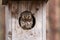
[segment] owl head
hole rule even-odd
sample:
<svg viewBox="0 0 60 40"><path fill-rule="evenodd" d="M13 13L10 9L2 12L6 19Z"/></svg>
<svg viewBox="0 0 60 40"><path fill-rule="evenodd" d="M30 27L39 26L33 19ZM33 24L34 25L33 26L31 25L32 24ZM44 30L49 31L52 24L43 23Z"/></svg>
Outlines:
<svg viewBox="0 0 60 40"><path fill-rule="evenodd" d="M19 22L20 26L24 29L29 29L33 28L35 23L35 19L31 12L29 11L25 11L20 14L21 16L19 18Z"/></svg>
<svg viewBox="0 0 60 40"><path fill-rule="evenodd" d="M29 20L32 19L32 13L28 11L25 11L21 13L21 18L25 20Z"/></svg>

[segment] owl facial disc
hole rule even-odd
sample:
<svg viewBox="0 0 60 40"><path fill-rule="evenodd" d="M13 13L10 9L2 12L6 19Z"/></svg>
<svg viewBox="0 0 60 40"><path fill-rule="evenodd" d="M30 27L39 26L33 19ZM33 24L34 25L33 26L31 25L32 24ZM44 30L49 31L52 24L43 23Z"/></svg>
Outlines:
<svg viewBox="0 0 60 40"><path fill-rule="evenodd" d="M20 27L24 29L24 30L28 30L33 28L35 24L35 18L30 11L25 11L21 13L19 19L19 23Z"/></svg>

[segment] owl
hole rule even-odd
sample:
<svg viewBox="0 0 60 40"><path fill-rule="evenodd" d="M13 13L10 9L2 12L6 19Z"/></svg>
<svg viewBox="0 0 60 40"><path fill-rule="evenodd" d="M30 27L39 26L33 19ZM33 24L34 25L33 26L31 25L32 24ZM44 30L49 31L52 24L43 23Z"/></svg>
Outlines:
<svg viewBox="0 0 60 40"><path fill-rule="evenodd" d="M33 28L34 20L32 13L29 11L24 11L23 13L22 11L20 18L19 17L19 22L20 26L24 29L29 29Z"/></svg>

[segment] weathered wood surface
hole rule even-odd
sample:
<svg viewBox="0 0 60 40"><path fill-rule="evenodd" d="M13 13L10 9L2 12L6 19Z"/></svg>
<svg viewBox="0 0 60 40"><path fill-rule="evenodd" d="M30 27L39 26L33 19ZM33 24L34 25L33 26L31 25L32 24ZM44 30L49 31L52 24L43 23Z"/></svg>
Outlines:
<svg viewBox="0 0 60 40"><path fill-rule="evenodd" d="M43 39L43 37L45 38L43 35L45 35L46 26L45 25L46 25L45 20L46 20L45 18L46 18L46 5L44 5L42 6L42 4L40 4L40 2L39 3L37 2L38 3L34 2L35 3L27 2L25 1L24 2L23 1L19 3L19 5L15 3L13 3L8 7L7 5L5 9L7 10L5 12L6 12L6 15L5 16L6 16L6 40L42 40L42 39L45 40L45 39ZM31 11L33 14L36 20L36 23L33 29L30 30L24 30L19 26L19 23L18 23L18 18L20 16L21 12L23 12L23 11L28 10L28 11ZM8 34L9 32L10 31L11 35L10 34ZM44 24L44 28L43 28L43 24ZM43 30L44 30L44 34L43 34ZM10 37L8 37L10 35ZM19 10L17 11L17 10ZM9 23L7 24L7 23ZM30 8L31 7L31 8ZM44 21L43 21L44 20ZM10 38L11 37L11 38Z"/></svg>

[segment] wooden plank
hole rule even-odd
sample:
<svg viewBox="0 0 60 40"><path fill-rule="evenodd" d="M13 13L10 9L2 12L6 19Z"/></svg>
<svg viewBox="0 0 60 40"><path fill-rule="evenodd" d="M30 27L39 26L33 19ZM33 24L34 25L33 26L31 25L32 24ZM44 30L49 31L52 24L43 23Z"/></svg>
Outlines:
<svg viewBox="0 0 60 40"><path fill-rule="evenodd" d="M19 4L18 3L14 3L14 2L11 5L10 7L9 6L6 6L5 12L6 12L6 15L5 15L6 16L6 40L9 40L10 39L10 40L47 40L43 38L46 38L46 36L44 34L46 34L45 30L46 30L46 25L45 24L46 24L46 5L40 4L40 2L39 3L38 2L36 3L36 2L33 2L33 4L32 4L32 2L26 2L26 1L19 2ZM36 23L33 29L30 30L24 30L19 26L18 19L22 11L23 12L27 10L27 11L31 11L33 16L33 14L36 20ZM8 33L9 33L10 29L13 29L11 31L12 32L12 38L10 38L8 37ZM30 5L33 5L31 6L32 9L31 10L29 9L30 8ZM16 13L16 8L18 8L18 10L17 13ZM38 10L35 9L38 8ZM13 12L14 14L11 13ZM17 14L15 15L15 13ZM14 15L13 17L12 15ZM8 23L8 26L7 23ZM11 20L9 21L9 20ZM11 25L9 26L9 25ZM18 4L18 5L17 5ZM27 7L28 7L28 8ZM12 12L11 12L12 11ZM13 11L14 11L14 12ZM44 24L45 23L45 24ZM44 26L43 25L44 25ZM8 38L9 38L9 39Z"/></svg>

